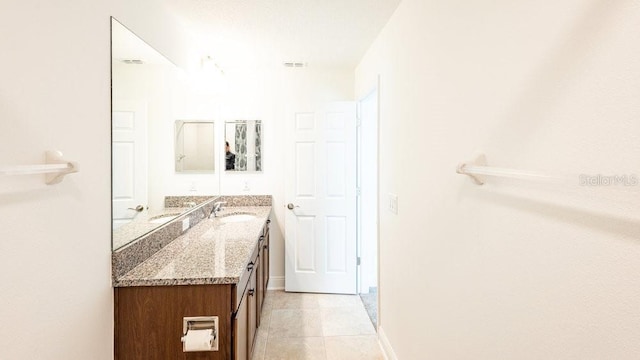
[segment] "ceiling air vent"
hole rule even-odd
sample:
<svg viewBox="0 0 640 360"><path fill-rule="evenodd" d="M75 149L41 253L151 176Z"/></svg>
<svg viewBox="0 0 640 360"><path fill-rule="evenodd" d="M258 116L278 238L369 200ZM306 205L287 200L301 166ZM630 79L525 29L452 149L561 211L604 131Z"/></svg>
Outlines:
<svg viewBox="0 0 640 360"><path fill-rule="evenodd" d="M283 65L288 68L303 68L307 66L307 64L303 62L284 62Z"/></svg>

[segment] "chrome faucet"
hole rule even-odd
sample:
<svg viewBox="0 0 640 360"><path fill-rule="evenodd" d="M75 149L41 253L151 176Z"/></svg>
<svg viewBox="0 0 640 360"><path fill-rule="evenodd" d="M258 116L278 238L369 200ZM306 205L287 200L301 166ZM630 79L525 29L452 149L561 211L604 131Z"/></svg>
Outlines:
<svg viewBox="0 0 640 360"><path fill-rule="evenodd" d="M209 215L208 218L211 218L212 214L215 218L217 216L217 212L221 211L223 210L222 205L226 204L228 202L224 201L218 201L220 202L215 202Z"/></svg>

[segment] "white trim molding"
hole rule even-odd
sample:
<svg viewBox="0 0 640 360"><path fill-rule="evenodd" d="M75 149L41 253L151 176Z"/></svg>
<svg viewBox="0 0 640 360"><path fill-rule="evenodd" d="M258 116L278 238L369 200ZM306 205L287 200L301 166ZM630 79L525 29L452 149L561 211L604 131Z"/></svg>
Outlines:
<svg viewBox="0 0 640 360"><path fill-rule="evenodd" d="M283 276L270 276L268 284L267 290L284 290L285 288L285 277Z"/></svg>
<svg viewBox="0 0 640 360"><path fill-rule="evenodd" d="M379 326L378 331L378 339L386 359L389 360L398 360L398 358L395 353L382 327L383 326Z"/></svg>

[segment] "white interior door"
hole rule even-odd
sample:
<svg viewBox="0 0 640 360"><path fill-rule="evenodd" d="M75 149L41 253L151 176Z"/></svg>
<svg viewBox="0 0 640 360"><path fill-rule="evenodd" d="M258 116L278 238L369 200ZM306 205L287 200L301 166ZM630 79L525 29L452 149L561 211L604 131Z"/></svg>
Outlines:
<svg viewBox="0 0 640 360"><path fill-rule="evenodd" d="M301 112L289 112L287 121L286 202L288 207L285 218L285 291L355 294L357 289L356 218L356 107L355 102L330 103L321 111Z"/></svg>
<svg viewBox="0 0 640 360"><path fill-rule="evenodd" d="M139 212L133 209L140 205L146 208L148 203L147 184L147 121L146 106L142 104L136 104L123 101L117 101L118 107L113 109L112 128L112 163L113 225L114 229L126 224Z"/></svg>

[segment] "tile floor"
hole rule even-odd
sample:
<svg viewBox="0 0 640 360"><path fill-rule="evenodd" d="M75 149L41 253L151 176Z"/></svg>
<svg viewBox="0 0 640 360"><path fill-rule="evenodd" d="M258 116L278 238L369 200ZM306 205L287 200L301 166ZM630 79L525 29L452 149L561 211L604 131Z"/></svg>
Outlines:
<svg viewBox="0 0 640 360"><path fill-rule="evenodd" d="M375 328L377 325L377 287L369 287L369 293L365 294L361 294L359 295L367 312Z"/></svg>
<svg viewBox="0 0 640 360"><path fill-rule="evenodd" d="M260 328L259 328L252 360L272 360L276 359L289 360L321 359L326 360L372 360L385 359L379 346L376 333L359 296L297 293L286 293L282 291L268 291L265 300Z"/></svg>

